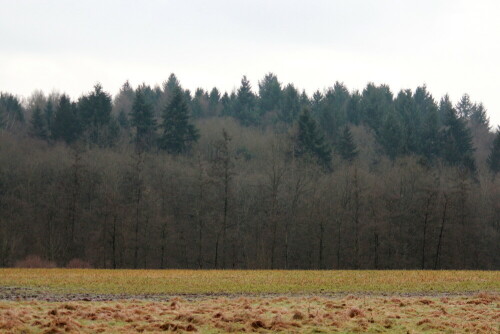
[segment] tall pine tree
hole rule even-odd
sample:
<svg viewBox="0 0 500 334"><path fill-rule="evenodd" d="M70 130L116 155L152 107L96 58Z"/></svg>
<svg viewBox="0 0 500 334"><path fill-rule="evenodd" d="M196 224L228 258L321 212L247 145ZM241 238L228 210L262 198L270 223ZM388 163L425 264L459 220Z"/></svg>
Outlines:
<svg viewBox="0 0 500 334"><path fill-rule="evenodd" d="M162 114L162 122L160 126L162 130L162 133L158 143L160 149L164 150L171 154L179 154L189 151L193 143L199 139L199 135L197 130L194 125L190 123L189 110L182 93L180 89L177 89L173 94L172 99L165 108Z"/></svg>
<svg viewBox="0 0 500 334"><path fill-rule="evenodd" d="M331 170L331 150L320 129L318 129L316 121L312 117L309 109L305 108L300 115L298 121L298 131L294 151L295 157L311 157L317 161L319 165L323 166L327 170Z"/></svg>
<svg viewBox="0 0 500 334"><path fill-rule="evenodd" d="M343 130L339 138L337 145L337 150L340 156L346 161L351 162L356 158L359 152L358 151L353 139L352 134L350 130L348 125L346 125Z"/></svg>
<svg viewBox="0 0 500 334"><path fill-rule="evenodd" d="M151 148L154 142L155 137L156 123L153 113L153 107L147 100L143 88L139 87L136 92L136 93L130 116L130 125L135 128L135 140L136 148L140 151L147 150Z"/></svg>
<svg viewBox="0 0 500 334"><path fill-rule="evenodd" d="M91 143L100 145L104 145L105 137L109 137L109 132L107 128L110 124L112 117L111 118L112 102L111 96L109 93L105 92L100 84L96 84L93 91L88 94L81 97L78 102L78 107L79 117L81 121L82 129L87 140Z"/></svg>
<svg viewBox="0 0 500 334"><path fill-rule="evenodd" d="M246 76L243 76L240 87L238 89L235 98L234 108L232 110L233 116L237 118L243 125L249 125L256 124L258 121L256 110L256 97L251 90L251 85Z"/></svg>
<svg viewBox="0 0 500 334"><path fill-rule="evenodd" d="M266 113L270 111L277 110L279 107L282 91L281 84L278 80L277 76L272 73L268 73L258 84L259 88L259 106L261 113Z"/></svg>
<svg viewBox="0 0 500 334"><path fill-rule="evenodd" d="M399 155L404 153L404 140L403 133L404 135L403 127L401 123L401 119L398 113L393 109L388 112L378 135L378 139L380 143L384 148L387 155L393 160Z"/></svg>
<svg viewBox="0 0 500 334"><path fill-rule="evenodd" d="M69 144L74 142L80 137L81 128L79 120L77 116L76 109L76 105L70 101L69 97L65 95L62 95L59 100L59 102L55 112L52 129L52 135L53 139L58 140L62 140Z"/></svg>
<svg viewBox="0 0 500 334"><path fill-rule="evenodd" d="M280 113L279 117L281 121L285 122L290 124L294 122L298 116L300 112L301 105L299 92L294 86L293 84L289 84L283 89L282 96L280 107Z"/></svg>
<svg viewBox="0 0 500 334"><path fill-rule="evenodd" d="M31 135L37 138L45 140L48 139L48 130L45 117L44 116L40 108L36 107L33 112L31 120L31 126L30 131Z"/></svg>
<svg viewBox="0 0 500 334"><path fill-rule="evenodd" d="M474 150L472 142L472 136L469 128L467 127L465 119L458 116L456 111L453 107L447 95L441 99L440 104L439 112L444 118L444 122L441 131L441 155L449 164L466 168L474 172L476 171L475 161L473 155Z"/></svg>

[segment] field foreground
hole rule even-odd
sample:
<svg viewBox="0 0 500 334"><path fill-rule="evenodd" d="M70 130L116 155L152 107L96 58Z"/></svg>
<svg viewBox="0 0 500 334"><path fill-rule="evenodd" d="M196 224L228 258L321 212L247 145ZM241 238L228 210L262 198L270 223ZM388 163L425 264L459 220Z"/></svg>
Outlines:
<svg viewBox="0 0 500 334"><path fill-rule="evenodd" d="M331 333L335 332L352 333L358 332L388 333L498 333L500 320L500 296L491 294L480 294L473 296L436 297L378 297L350 296L333 298L319 297L263 297L207 298L189 301L181 298L172 298L165 302L136 300L97 302L81 302L6 301L0 302L0 331L7 333L87 333L190 332L213 333L273 332L292 333Z"/></svg>
<svg viewBox="0 0 500 334"><path fill-rule="evenodd" d="M237 333L252 332L275 333L360 333L500 333L500 277L498 272L458 271L248 271L124 270L0 269L0 333L144 333L167 332Z"/></svg>
<svg viewBox="0 0 500 334"><path fill-rule="evenodd" d="M377 271L331 270L320 271L292 270L136 270L63 269L0 269L0 287L19 287L57 293L88 293L114 295L191 294L265 294L288 293L296 294L363 293L459 293L493 291L500 292L500 271L428 271L406 270Z"/></svg>

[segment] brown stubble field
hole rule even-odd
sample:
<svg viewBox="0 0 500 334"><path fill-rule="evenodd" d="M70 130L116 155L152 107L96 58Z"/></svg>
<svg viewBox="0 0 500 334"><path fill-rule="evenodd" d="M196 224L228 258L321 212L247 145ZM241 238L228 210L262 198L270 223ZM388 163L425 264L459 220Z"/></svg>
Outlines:
<svg viewBox="0 0 500 334"><path fill-rule="evenodd" d="M49 270L1 269L0 274L0 333L175 333L188 332L211 333L486 333L500 333L500 277L498 272L350 271L159 271L135 270L126 271L74 270L53 269Z"/></svg>
<svg viewBox="0 0 500 334"><path fill-rule="evenodd" d="M48 302L35 300L25 301L0 301L0 329L2 333L147 333L174 332L231 333L261 332L266 333L361 333L498 333L500 321L500 295L482 293L477 295L432 297L416 296L379 296L349 295L342 297L301 296L259 297L206 297L188 300L176 296L164 301L137 300Z"/></svg>

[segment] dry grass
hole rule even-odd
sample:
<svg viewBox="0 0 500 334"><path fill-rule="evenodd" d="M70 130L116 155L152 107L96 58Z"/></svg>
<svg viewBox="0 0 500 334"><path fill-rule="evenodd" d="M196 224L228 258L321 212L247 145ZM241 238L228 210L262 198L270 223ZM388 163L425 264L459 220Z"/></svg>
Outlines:
<svg viewBox="0 0 500 334"><path fill-rule="evenodd" d="M239 294L294 293L366 293L434 293L443 292L456 293L485 291L500 292L500 272L496 271L317 271L277 271L254 270L245 271L229 270L106 270L84 269L0 269L0 287L24 287L44 290L49 292L72 293L121 294L207 294L220 293Z"/></svg>
<svg viewBox="0 0 500 334"><path fill-rule="evenodd" d="M500 272L468 271L228 271L45 269L0 269L0 293L2 288L16 298L22 292L40 291L42 296L88 293L92 296L116 294L140 298L152 294L198 294L192 301L176 297L163 302L142 300L84 301L73 302L30 300L0 301L0 333L158 333L162 332L237 333L255 332L268 333L353 333L358 332L387 333L462 333L496 333L500 331ZM413 296L394 295L395 293L417 293ZM229 296L206 296L202 294L229 294ZM451 295L437 296L436 292L445 292ZM382 297L381 293L393 294L392 297ZM327 294L343 292L344 296Z"/></svg>
<svg viewBox="0 0 500 334"><path fill-rule="evenodd" d="M44 302L38 301L0 302L0 332L5 333L149 333L173 332L226 333L260 332L265 333L331 333L335 332L402 333L462 333L494 333L499 331L500 315L499 308L500 298L499 294L480 294L475 296L435 297L426 298L416 297L368 297L350 296L342 298L308 297L286 297L204 298L193 301L175 298L166 302L131 301L93 302Z"/></svg>

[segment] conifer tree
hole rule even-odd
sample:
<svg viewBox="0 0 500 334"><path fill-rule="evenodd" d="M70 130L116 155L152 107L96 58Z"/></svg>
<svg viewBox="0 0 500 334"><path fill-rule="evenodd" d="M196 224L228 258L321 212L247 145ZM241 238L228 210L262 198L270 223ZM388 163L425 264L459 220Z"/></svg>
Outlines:
<svg viewBox="0 0 500 334"><path fill-rule="evenodd" d="M51 134L53 125L54 116L54 107L52 102L51 99L49 99L44 109L44 113L45 123L46 123L49 135Z"/></svg>
<svg viewBox="0 0 500 334"><path fill-rule="evenodd" d="M439 132L440 122L438 112L438 107L432 95L427 91L427 87L425 85L416 89L413 97L415 102L416 112L421 121L420 128L418 131L418 147L417 152L425 157L429 162L439 155Z"/></svg>
<svg viewBox="0 0 500 334"><path fill-rule="evenodd" d="M379 132L378 137L380 144L384 147L385 151L389 157L393 160L399 155L404 152L404 148L403 129L399 115L392 109L387 115L380 131Z"/></svg>
<svg viewBox="0 0 500 334"><path fill-rule="evenodd" d="M305 108L310 108L311 106L311 102L305 90L303 90L301 94L299 99L300 101L300 105L302 109Z"/></svg>
<svg viewBox="0 0 500 334"><path fill-rule="evenodd" d="M490 121L488 115L487 117L487 112L483 104L479 103L480 104L474 104L472 108L472 111L470 117L472 124L477 125L484 127L489 130L490 128Z"/></svg>
<svg viewBox="0 0 500 334"><path fill-rule="evenodd" d="M143 87L138 87L130 116L130 125L136 129L135 138L136 149L140 151L150 149L154 141L156 126L156 121L153 114L153 108L151 104L147 102Z"/></svg>
<svg viewBox="0 0 500 334"><path fill-rule="evenodd" d="M259 88L259 106L261 113L264 113L278 109L280 103L282 91L281 84L278 80L277 76L272 73L268 73L258 84Z"/></svg>
<svg viewBox="0 0 500 334"><path fill-rule="evenodd" d="M1 92L0 95L0 113L3 113L4 121L5 123L7 120L17 121L23 124L25 121L22 104L19 98L9 93L5 93Z"/></svg>
<svg viewBox="0 0 500 334"><path fill-rule="evenodd" d="M341 135L338 141L337 148L338 152L343 159L349 162L351 162L357 157L358 151L353 139L352 134L350 130L348 125L346 125L343 130Z"/></svg>
<svg viewBox="0 0 500 334"><path fill-rule="evenodd" d="M221 98L220 101L222 106L221 115L224 116L228 116L232 115L232 104L233 100L232 100L227 92L225 92Z"/></svg>
<svg viewBox="0 0 500 334"><path fill-rule="evenodd" d="M363 121L374 130L377 135L382 128L387 113L393 109L393 95L388 86L384 85L376 86L372 83L369 83L365 89L363 90L361 102L361 112L363 116Z"/></svg>
<svg viewBox="0 0 500 334"><path fill-rule="evenodd" d="M46 120L40 108L36 107L33 112L31 120L31 130L30 128L31 135L37 138L45 140L48 139L48 131L47 127Z"/></svg>
<svg viewBox="0 0 500 334"><path fill-rule="evenodd" d="M472 113L473 109L473 104L470 99L470 97L468 94L464 94L459 101L456 106L456 109L458 117L467 120L469 119Z"/></svg>
<svg viewBox="0 0 500 334"><path fill-rule="evenodd" d="M292 84L288 84L284 89L282 95L282 99L280 105L280 118L283 122L288 123L293 123L299 115L301 106L300 98L299 93L296 88Z"/></svg>
<svg viewBox="0 0 500 334"><path fill-rule="evenodd" d="M100 84L96 84L93 91L86 95L81 97L78 102L78 112L84 134L89 142L100 145L103 144L104 139L103 135L111 121L112 100L110 94L105 92Z"/></svg>
<svg viewBox="0 0 500 334"><path fill-rule="evenodd" d="M257 123L256 104L256 98L254 94L251 90L251 85L246 76L243 76L240 87L238 89L235 98L234 108L232 108L233 116L237 118L243 125L251 125Z"/></svg>
<svg viewBox="0 0 500 334"><path fill-rule="evenodd" d="M441 131L441 136L440 140L442 145L441 150L441 155L449 164L464 167L474 172L476 170L475 161L473 155L474 149L472 143L472 136L469 128L467 127L465 118L459 118L456 111L452 106L447 95L441 99L440 106L440 114L444 115L444 122Z"/></svg>
<svg viewBox="0 0 500 334"><path fill-rule="evenodd" d="M311 116L309 109L305 108L299 117L298 124L298 132L295 145L294 153L296 157L311 157L327 170L331 170L331 150L320 130L318 129L316 121Z"/></svg>
<svg viewBox="0 0 500 334"><path fill-rule="evenodd" d="M55 113L52 130L52 137L56 140L64 140L67 144L72 143L76 141L79 137L81 128L79 120L77 116L76 109L76 105L70 101L69 97L65 95L62 95L59 100Z"/></svg>
<svg viewBox="0 0 500 334"><path fill-rule="evenodd" d="M359 125L363 120L362 100L362 96L360 95L359 91L354 91L351 95L346 108L347 118L348 122L353 123L351 124Z"/></svg>
<svg viewBox="0 0 500 334"><path fill-rule="evenodd" d="M423 114L422 128L420 132L420 144L419 151L428 161L432 161L433 159L439 156L440 145L439 128L439 118L437 108L430 110L425 114Z"/></svg>
<svg viewBox="0 0 500 334"><path fill-rule="evenodd" d="M214 116L218 114L219 104L221 97L219 90L215 87L210 91L209 98L209 103L208 107L210 115L210 116Z"/></svg>
<svg viewBox="0 0 500 334"><path fill-rule="evenodd" d="M172 94L178 89L181 89L181 86L179 81L174 73L171 73L167 81L163 84L164 92L171 95Z"/></svg>
<svg viewBox="0 0 500 334"><path fill-rule="evenodd" d="M487 160L488 166L490 169L492 173L496 175L500 170L500 125L497 129L495 137L492 148Z"/></svg>
<svg viewBox="0 0 500 334"><path fill-rule="evenodd" d="M342 128L347 122L347 106L350 96L349 92L343 83L336 81L333 87L329 88L325 94L319 116L320 124L327 137L335 141L337 140L340 133L338 130Z"/></svg>
<svg viewBox="0 0 500 334"><path fill-rule="evenodd" d="M166 151L171 154L178 154L186 152L191 148L192 144L198 140L199 136L198 132L194 125L190 123L189 110L182 93L178 88L173 94L172 99L165 108L162 114L162 122L160 126L162 129L162 134L159 140L159 148Z"/></svg>
<svg viewBox="0 0 500 334"><path fill-rule="evenodd" d="M202 117L206 115L206 111L205 108L207 107L207 103L205 103L207 98L205 91L201 88L196 88L194 97L191 102L191 107L192 115L194 118L198 118ZM177 94L174 90L173 95ZM172 100L173 96L172 98L169 100Z"/></svg>
<svg viewBox="0 0 500 334"><path fill-rule="evenodd" d="M408 90L401 90L394 102L394 107L400 119L403 132L403 138L402 149L404 152L417 153L420 147L420 139L419 132L421 129L421 117L422 115L417 112L417 106L411 90L407 89Z"/></svg>
<svg viewBox="0 0 500 334"><path fill-rule="evenodd" d="M128 117L126 113L123 109L121 109L118 114L117 117L117 121L119 126L124 129L128 129L130 127L130 123Z"/></svg>

